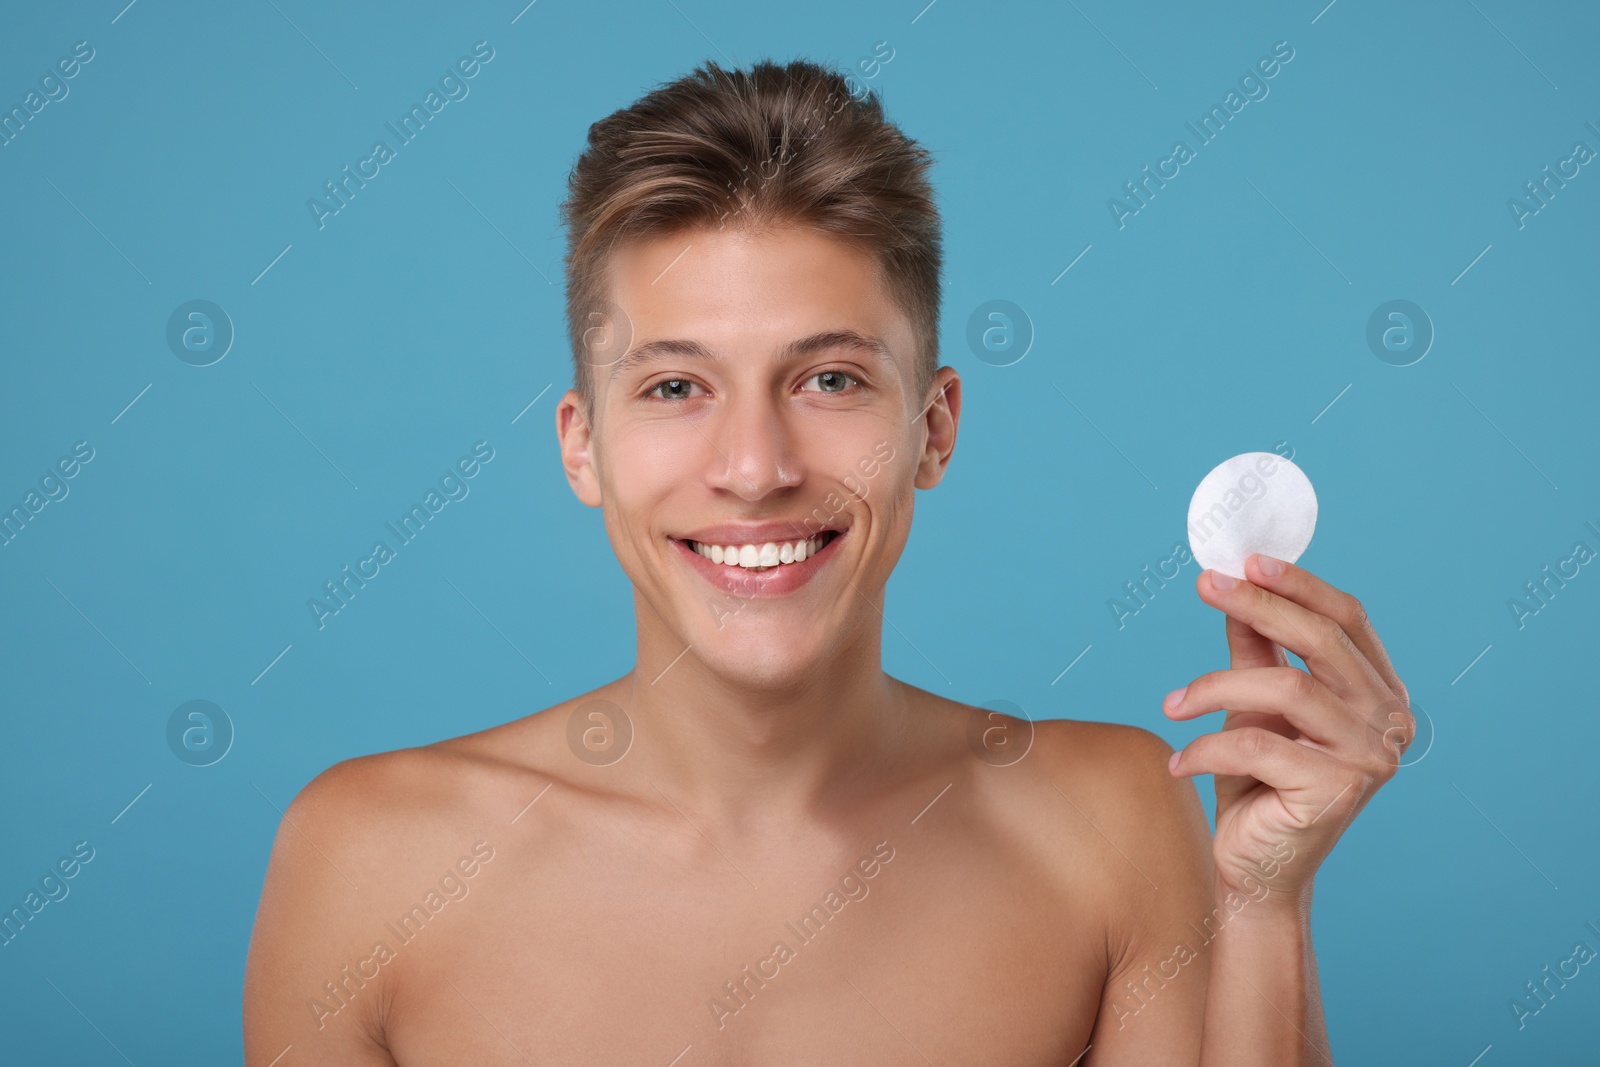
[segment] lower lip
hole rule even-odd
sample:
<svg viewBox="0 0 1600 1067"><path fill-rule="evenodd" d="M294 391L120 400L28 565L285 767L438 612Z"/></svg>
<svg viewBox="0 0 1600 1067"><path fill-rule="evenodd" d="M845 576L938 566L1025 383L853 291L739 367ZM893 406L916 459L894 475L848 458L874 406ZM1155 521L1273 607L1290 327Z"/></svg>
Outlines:
<svg viewBox="0 0 1600 1067"><path fill-rule="evenodd" d="M693 550L687 542L675 538L671 539L675 547L704 579L717 588L735 597L776 597L790 594L802 587L833 558L835 546L844 538L846 532L838 532L816 553L797 563L785 564L759 571L716 563Z"/></svg>

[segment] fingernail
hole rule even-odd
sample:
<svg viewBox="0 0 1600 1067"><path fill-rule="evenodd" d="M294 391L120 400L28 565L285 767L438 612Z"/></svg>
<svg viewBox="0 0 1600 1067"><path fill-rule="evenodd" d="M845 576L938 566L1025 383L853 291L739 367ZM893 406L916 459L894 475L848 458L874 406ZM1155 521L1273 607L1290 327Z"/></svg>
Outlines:
<svg viewBox="0 0 1600 1067"><path fill-rule="evenodd" d="M1173 753L1169 760L1169 772L1176 770L1178 763L1180 759L1182 750L1178 750Z"/></svg>
<svg viewBox="0 0 1600 1067"><path fill-rule="evenodd" d="M1215 570L1211 570L1211 580L1214 589L1220 591L1230 590L1238 584L1238 580L1231 576L1227 575Z"/></svg>
<svg viewBox="0 0 1600 1067"><path fill-rule="evenodd" d="M1185 686L1174 690L1168 693L1163 701L1164 708L1170 711L1178 707L1182 702L1188 686Z"/></svg>
<svg viewBox="0 0 1600 1067"><path fill-rule="evenodd" d="M1273 578L1280 576L1283 572L1285 565L1284 561L1262 554L1257 554L1257 563L1260 570L1266 577Z"/></svg>

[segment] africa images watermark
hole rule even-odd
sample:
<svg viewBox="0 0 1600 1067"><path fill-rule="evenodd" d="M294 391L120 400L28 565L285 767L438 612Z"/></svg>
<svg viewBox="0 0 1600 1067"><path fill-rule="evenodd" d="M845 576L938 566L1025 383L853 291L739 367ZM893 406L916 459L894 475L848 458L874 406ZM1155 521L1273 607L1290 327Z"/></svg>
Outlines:
<svg viewBox="0 0 1600 1067"><path fill-rule="evenodd" d="M798 958L797 949L813 942L849 903L864 900L870 891L867 881L881 873L881 869L895 858L895 850L886 840L874 845L871 853L857 861L853 868L839 879L836 888L832 888L799 919L783 924L796 943L792 948L786 939L777 940L767 955L756 962L754 969L748 964L742 967L738 975L724 983L724 994L708 997L707 1005L718 1030L723 1030L728 1020L753 1002L756 993L781 974L781 968Z"/></svg>
<svg viewBox="0 0 1600 1067"><path fill-rule="evenodd" d="M79 874L82 868L95 858L95 850L86 839L74 845L71 854L56 861L40 879L36 889L30 888L19 906L13 906L8 912L0 912L0 948L9 946L49 904L64 900L70 892L69 880Z"/></svg>
<svg viewBox="0 0 1600 1067"><path fill-rule="evenodd" d="M1527 219L1539 214L1569 181L1578 177L1582 167L1594 159L1597 153L1585 140L1575 140L1569 155L1557 161L1554 172L1549 164L1543 165L1540 177L1524 183L1524 196L1507 198L1507 207L1519 231L1525 228ZM1584 126L1600 140L1600 126L1588 120Z"/></svg>
<svg viewBox="0 0 1600 1067"><path fill-rule="evenodd" d="M1261 500L1271 488L1267 481L1280 471L1279 458L1292 462L1293 448L1285 456L1282 451L1288 442L1279 442L1274 448L1274 454L1263 453L1252 463L1254 470L1246 470L1222 495L1222 499L1187 525L1191 546L1202 547L1248 504Z"/></svg>
<svg viewBox="0 0 1600 1067"><path fill-rule="evenodd" d="M858 501L865 501L870 491L869 484L896 455L893 445L886 440L875 443L871 453L856 461L855 470L843 477L842 484L851 497ZM835 492L829 492L821 504L812 510L801 522L804 532L799 539L807 539L821 533L848 505L848 499ZM732 593L706 601L707 605L716 621L718 629L722 629L728 619L742 611L754 594L755 584L746 578L743 587L750 596L742 596ZM731 565L723 563L734 570L743 569L736 563Z"/></svg>
<svg viewBox="0 0 1600 1067"><path fill-rule="evenodd" d="M1270 55L1260 57L1254 66L1240 77L1237 90L1229 89L1221 104L1214 105L1195 122L1185 122L1186 129L1192 133L1199 147L1203 147L1220 135L1231 119L1239 115L1249 103L1265 101L1270 92L1268 84L1295 56L1295 50L1286 39L1274 44ZM1181 138L1174 143L1168 156L1159 160L1153 169L1146 163L1137 179L1126 182L1123 189L1127 199L1108 198L1106 205L1118 230L1125 228L1126 220L1142 211L1167 182L1181 175L1181 168L1198 157L1197 149Z"/></svg>
<svg viewBox="0 0 1600 1067"><path fill-rule="evenodd" d="M385 126L395 139L395 146L383 139L374 142L368 155L358 160L353 170L349 163L343 166L337 179L324 182L324 198L312 197L305 202L319 231L325 228L326 220L344 210L368 181L377 178L382 168L397 157L399 148L410 144L449 103L464 101L470 93L470 82L495 56L495 50L484 40L474 45L470 56L463 56L439 78L437 89L430 87L420 103L415 103L394 122L386 122Z"/></svg>
<svg viewBox="0 0 1600 1067"><path fill-rule="evenodd" d="M377 940L368 954L345 966L331 979L323 983L323 992L307 998L306 1004L316 1021L318 1030L323 1029L328 1018L336 1016L352 1003L359 992L369 982L378 978L382 967L395 959L400 948L419 937L450 903L464 900L470 892L469 881L480 873L483 866L493 860L496 851L485 839L471 845L470 853L461 857L438 878L436 887L430 886L423 896L395 920L384 922L384 928L394 941L392 947L388 940Z"/></svg>
<svg viewBox="0 0 1600 1067"><path fill-rule="evenodd" d="M1220 935L1227 923L1253 903L1258 903L1271 895L1269 886L1251 876L1246 876L1246 894L1231 890L1198 926L1191 920L1187 925L1199 937L1198 949L1188 940L1178 943L1166 957L1142 968L1143 978L1126 980L1127 1002L1117 1001L1112 1004L1120 1029L1149 1006L1167 983L1179 977L1183 967L1200 958L1200 953ZM1271 854L1254 863L1264 879L1271 879L1296 856L1295 848L1285 840L1271 846Z"/></svg>
<svg viewBox="0 0 1600 1067"><path fill-rule="evenodd" d="M1125 629L1127 619L1138 615L1155 598L1157 591L1180 575L1181 569L1194 561L1188 545L1182 541L1174 542L1169 555L1156 563L1154 571L1149 563L1142 566L1141 577L1123 582L1128 599L1124 600L1121 596L1109 598L1107 604L1119 631Z"/></svg>
<svg viewBox="0 0 1600 1067"><path fill-rule="evenodd" d="M754 200L747 192L753 179L759 189L774 180L786 165L793 161L797 152L786 137L775 151L769 153L751 172L748 164L742 165L739 179L726 185L734 206L722 212L717 221L717 230L725 229L729 220L744 212ZM896 52L886 39L874 44L872 55L859 59L857 65L862 77L851 74L845 75L846 93L843 97L830 91L822 102L822 107L828 110L822 122L828 123L848 105L866 100L871 91L866 81L877 77L894 58Z"/></svg>
<svg viewBox="0 0 1600 1067"><path fill-rule="evenodd" d="M20 502L5 510L0 510L0 547L8 546L48 504L66 499L70 492L69 481L80 473L81 469L95 458L95 449L86 439L77 441L73 446L71 454L63 456L38 480L38 490L30 488Z"/></svg>
<svg viewBox="0 0 1600 1067"><path fill-rule="evenodd" d="M1549 963L1542 966L1541 973L1545 976L1536 984L1531 980L1524 982L1527 999L1509 998L1508 1005L1519 1031L1527 1027L1527 1019L1538 1015L1568 982L1580 976L1583 967L1597 956L1596 950L1585 940L1579 940L1573 947L1571 955L1561 961L1553 974ZM1600 937L1600 927L1592 921L1585 921L1587 929ZM1550 988L1553 981L1556 989Z"/></svg>
<svg viewBox="0 0 1600 1067"><path fill-rule="evenodd" d="M1180 575L1183 568L1194 561L1189 544L1179 540L1174 543L1169 554L1154 565L1144 564L1138 577L1123 583L1126 598L1119 595L1107 599L1107 606L1119 631L1126 629L1127 620L1140 614L1155 598L1159 590ZM1277 460L1264 453L1256 462L1255 469L1259 474L1248 472L1241 476L1223 498L1189 528L1189 537L1194 544L1203 545L1248 503L1258 500L1266 494L1268 487L1264 479L1277 472ZM1292 460L1295 451L1286 439L1274 444L1273 452L1286 460Z"/></svg>
<svg viewBox="0 0 1600 1067"><path fill-rule="evenodd" d="M1508 598L1507 605L1519 630L1525 629L1528 619L1541 613L1566 585L1581 574L1581 568L1596 557L1597 551L1581 538L1573 543L1571 554L1559 560L1553 567L1548 562L1541 567L1542 577L1524 582L1525 599ZM1600 545L1600 528L1591 520L1584 525L1597 539L1596 543Z"/></svg>
<svg viewBox="0 0 1600 1067"><path fill-rule="evenodd" d="M437 489L430 488L420 504L415 504L395 522L386 521L385 526L394 536L400 548L412 542L449 503L466 499L470 491L469 481L480 473L482 466L494 460L495 450L485 439L473 445L472 455L460 457L454 467L439 479ZM307 606L319 630L325 629L326 619L343 611L366 584L381 573L381 568L397 557L399 548L391 548L385 540L377 540L368 557L358 560L354 572L348 563L341 568L341 578L324 582L326 598L312 597L307 599Z"/></svg>
<svg viewBox="0 0 1600 1067"><path fill-rule="evenodd" d="M58 103L66 99L70 92L69 82L80 73L82 68L95 59L96 51L86 39L76 43L71 54L62 57L38 79L38 90L30 89L24 97L22 103L0 111L0 147L8 147L50 103Z"/></svg>

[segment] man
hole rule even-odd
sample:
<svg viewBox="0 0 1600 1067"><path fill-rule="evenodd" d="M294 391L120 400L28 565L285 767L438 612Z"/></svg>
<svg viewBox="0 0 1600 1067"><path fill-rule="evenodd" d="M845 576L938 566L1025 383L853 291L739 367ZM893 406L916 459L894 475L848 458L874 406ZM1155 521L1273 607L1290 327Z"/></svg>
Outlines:
<svg viewBox="0 0 1600 1067"><path fill-rule="evenodd" d="M1177 753L1147 729L1066 719L1030 724L950 701L886 676L880 662L885 583L908 538L915 490L936 487L952 459L961 407L960 377L936 362L941 248L925 153L828 69L800 61L730 72L710 64L595 125L569 183L568 313L577 380L556 413L563 465L578 499L603 511L608 537L635 590L637 665L622 678L530 717L435 745L346 761L316 778L290 807L273 851L248 962L244 1023L249 1064L733 1064L1294 1065L1330 1062L1308 927L1313 873L1345 826L1393 771L1413 729L1404 690L1357 601L1298 568L1253 556L1245 583L1203 573L1198 595L1224 612L1231 663L1167 697L1173 720L1229 708L1223 728ZM1216 774L1218 830L1213 840L1190 775Z"/></svg>

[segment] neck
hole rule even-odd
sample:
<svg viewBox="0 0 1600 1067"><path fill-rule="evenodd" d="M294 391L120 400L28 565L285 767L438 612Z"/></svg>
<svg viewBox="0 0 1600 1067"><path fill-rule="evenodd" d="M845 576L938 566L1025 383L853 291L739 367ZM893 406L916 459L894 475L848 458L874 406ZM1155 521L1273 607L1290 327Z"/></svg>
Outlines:
<svg viewBox="0 0 1600 1067"><path fill-rule="evenodd" d="M822 666L790 681L753 688L718 674L665 627L639 627L637 666L618 683L618 698L634 721L634 749L627 757L646 794L658 790L675 804L719 825L743 828L788 826L807 818L830 818L882 778L881 768L903 745L909 708L908 687L882 672L880 627L873 625L856 634Z"/></svg>

